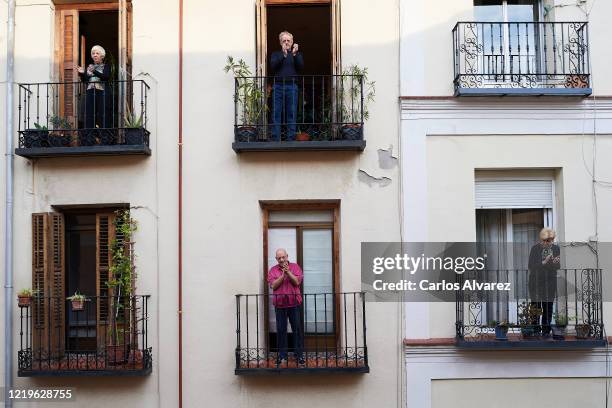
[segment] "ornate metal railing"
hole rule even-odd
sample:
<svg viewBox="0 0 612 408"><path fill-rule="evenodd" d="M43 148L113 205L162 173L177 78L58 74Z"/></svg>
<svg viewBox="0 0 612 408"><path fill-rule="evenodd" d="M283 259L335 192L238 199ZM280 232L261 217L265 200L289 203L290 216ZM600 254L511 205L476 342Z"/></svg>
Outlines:
<svg viewBox="0 0 612 408"><path fill-rule="evenodd" d="M297 331L288 324L287 347L287 359L283 359L282 338L278 337L275 303L279 302L287 304L287 295L272 295L264 294L236 295L236 326L235 373L240 374L272 372L312 371L345 372L369 372L366 336L366 323L365 292L346 292L344 293L315 293L301 295L302 302L298 309L302 338L298 339Z"/></svg>
<svg viewBox="0 0 612 408"><path fill-rule="evenodd" d="M19 85L18 123L19 145L20 149L83 147L99 146L136 145L149 146L149 139L147 105L149 86L143 80L129 80L127 81L97 82L95 85L82 82L32 83Z"/></svg>
<svg viewBox="0 0 612 408"><path fill-rule="evenodd" d="M574 345L605 342L603 327L602 270L586 268L584 269L563 269L543 275L525 270L495 270L469 271L458 277L459 289L456 293L456 337L459 343L466 345L482 342L489 344L504 345L531 340L543 340L546 344L559 343ZM493 289L468 284L473 281L482 283L503 284ZM506 291L505 283L510 290Z"/></svg>
<svg viewBox="0 0 612 408"><path fill-rule="evenodd" d="M364 109L364 101L370 94L370 90L365 88L364 77L360 75L309 75L290 77L236 77L234 94L235 110L234 126L235 142L240 143L276 142L281 143L296 141L363 141L363 124L368 112Z"/></svg>
<svg viewBox="0 0 612 408"><path fill-rule="evenodd" d="M63 298L34 296L29 304L20 306L20 348L18 352L18 376L88 375L146 375L152 372L152 349L148 342L148 294L139 296L89 297L80 305Z"/></svg>
<svg viewBox="0 0 612 408"><path fill-rule="evenodd" d="M523 94L527 93L542 94L580 94L587 95L591 93L588 42L588 22L458 22L453 30L454 64L454 86L456 95L483 94Z"/></svg>

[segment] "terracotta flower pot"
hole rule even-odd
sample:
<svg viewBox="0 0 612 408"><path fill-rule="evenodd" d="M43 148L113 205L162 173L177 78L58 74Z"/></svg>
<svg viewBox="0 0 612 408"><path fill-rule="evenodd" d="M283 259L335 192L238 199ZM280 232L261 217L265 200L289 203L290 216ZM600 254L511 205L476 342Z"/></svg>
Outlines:
<svg viewBox="0 0 612 408"><path fill-rule="evenodd" d="M71 302L73 311L80 311L84 309L84 300L72 300Z"/></svg>
<svg viewBox="0 0 612 408"><path fill-rule="evenodd" d="M299 132L298 134L297 132L296 139L298 141L308 141L310 140L310 136L308 133L304 132Z"/></svg>
<svg viewBox="0 0 612 408"><path fill-rule="evenodd" d="M18 306L21 307L29 307L31 304L32 297L30 296L28 296L18 295Z"/></svg>

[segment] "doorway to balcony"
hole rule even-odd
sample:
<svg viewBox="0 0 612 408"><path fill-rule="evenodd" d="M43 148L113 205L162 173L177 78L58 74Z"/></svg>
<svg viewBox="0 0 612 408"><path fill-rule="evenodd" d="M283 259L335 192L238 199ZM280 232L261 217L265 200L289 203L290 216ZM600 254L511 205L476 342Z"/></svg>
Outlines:
<svg viewBox="0 0 612 408"><path fill-rule="evenodd" d="M339 5L336 0L307 0L303 1L273 0L259 0L257 10L257 74L260 78L257 86L264 90L263 102L266 114L261 118L259 139L278 141L296 141L296 135L303 135L298 140L322 141L333 139L336 130L331 126L337 103L334 99L334 89L338 87L337 78L332 75L340 73L340 42ZM280 76L271 66L271 58L274 53L280 51L279 34L285 30L293 35L293 42L299 44L299 49L304 61L304 66L295 77Z"/></svg>
<svg viewBox="0 0 612 408"><path fill-rule="evenodd" d="M518 82L525 85L525 81L542 80L536 76L540 71L540 54L542 47L540 36L540 27L536 24L540 19L542 5L540 0L474 0L474 13L475 21L486 24L481 24L480 41L483 48L481 66L479 70L483 74L486 81L492 83Z"/></svg>
<svg viewBox="0 0 612 408"><path fill-rule="evenodd" d="M113 130L121 127L131 95L130 83L116 82L130 78L131 66L131 3L127 1L125 9L120 9L118 3L106 2L83 2L75 4L60 4L56 5L55 28L55 41L58 45L55 58L58 69L58 84L50 87L48 96L53 102L53 128L64 130L72 136L71 145L116 144L118 134ZM98 82L93 86L90 74L82 77L76 67L83 67L86 71L93 62L91 51L94 45L101 46L105 52L103 64L95 67L105 75L92 78Z"/></svg>

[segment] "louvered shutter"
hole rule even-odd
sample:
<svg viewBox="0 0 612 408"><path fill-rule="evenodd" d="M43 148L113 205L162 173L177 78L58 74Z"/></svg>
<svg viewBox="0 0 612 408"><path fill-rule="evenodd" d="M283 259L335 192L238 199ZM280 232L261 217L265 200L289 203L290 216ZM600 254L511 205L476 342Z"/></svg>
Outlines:
<svg viewBox="0 0 612 408"><path fill-rule="evenodd" d="M110 269L112 261L112 242L115 237L115 214L111 213L101 213L96 215L96 284L98 304L97 305L97 339L99 347L105 346L108 342L106 336L109 336L111 305L113 295L112 290L108 287L107 282L112 278Z"/></svg>
<svg viewBox="0 0 612 408"><path fill-rule="evenodd" d="M65 344L65 251L64 238L65 230L63 214L57 213L37 213L32 215L32 286L35 293L32 309L32 318L33 352L35 357L41 357L45 352L53 356L60 356L64 354Z"/></svg>
<svg viewBox="0 0 612 408"><path fill-rule="evenodd" d="M60 91L60 111L59 116L63 117L69 120L74 127L77 122L77 91L75 83L79 83L79 78L74 66L79 64L78 56L79 52L79 17L78 10L62 10L60 13L60 54L61 58L60 65L60 81L64 83Z"/></svg>
<svg viewBox="0 0 612 408"><path fill-rule="evenodd" d="M553 180L476 180L475 187L475 207L479 209L542 208L553 208Z"/></svg>

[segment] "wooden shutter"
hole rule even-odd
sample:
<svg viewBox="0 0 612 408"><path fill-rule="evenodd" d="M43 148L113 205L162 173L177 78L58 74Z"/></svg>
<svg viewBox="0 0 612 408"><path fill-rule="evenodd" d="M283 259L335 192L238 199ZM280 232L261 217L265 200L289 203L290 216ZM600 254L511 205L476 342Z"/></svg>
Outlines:
<svg viewBox="0 0 612 408"><path fill-rule="evenodd" d="M331 43L332 55L332 74L342 74L341 52L341 23L340 0L331 0L331 33L332 33L331 37L332 45Z"/></svg>
<svg viewBox="0 0 612 408"><path fill-rule="evenodd" d="M262 76L266 76L267 56L267 33L266 0L257 0L256 5L256 75Z"/></svg>
<svg viewBox="0 0 612 408"><path fill-rule="evenodd" d="M110 269L112 262L112 243L115 238L115 214L111 213L100 213L96 215L96 291L98 301L97 308L97 336L98 346L102 347L108 344L107 337L109 334L112 291L106 283L112 278Z"/></svg>
<svg viewBox="0 0 612 408"><path fill-rule="evenodd" d="M49 353L54 356L61 356L65 348L65 252L64 238L65 230L63 214L58 213L37 213L32 215L32 285L36 295L33 304L32 316L33 320L33 335L34 357L39 353Z"/></svg>
<svg viewBox="0 0 612 408"><path fill-rule="evenodd" d="M74 66L79 64L79 14L78 10L61 10L59 13L58 32L59 30L59 48L57 52L59 58L60 80L64 84L59 90L60 98L59 115L71 121L72 125L76 124L77 105L75 83L79 82L79 78Z"/></svg>

